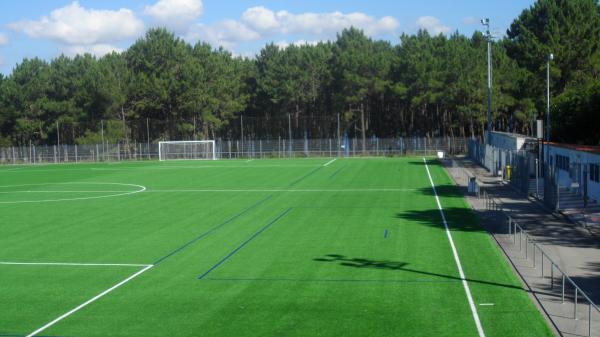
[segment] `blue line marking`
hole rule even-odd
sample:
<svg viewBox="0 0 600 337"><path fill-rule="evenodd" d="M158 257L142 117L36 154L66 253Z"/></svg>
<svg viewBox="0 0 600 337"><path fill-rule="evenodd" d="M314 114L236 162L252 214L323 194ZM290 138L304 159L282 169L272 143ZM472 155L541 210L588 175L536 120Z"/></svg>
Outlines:
<svg viewBox="0 0 600 337"><path fill-rule="evenodd" d="M185 244L166 255L160 258L153 263L155 266L157 265L166 259L176 254L198 241L220 228L229 223L233 221L246 213L260 205L272 197L272 195L270 195L265 198L260 200L254 204L238 213L221 223L211 228L207 231L198 236Z"/></svg>
<svg viewBox="0 0 600 337"><path fill-rule="evenodd" d="M384 234L384 238L387 238L388 236L388 231L389 230L385 229Z"/></svg>
<svg viewBox="0 0 600 337"><path fill-rule="evenodd" d="M294 181L287 186L287 187L291 187L295 185L303 180L316 172L324 167L325 166L318 166L318 167L311 171L305 175Z"/></svg>
<svg viewBox="0 0 600 337"><path fill-rule="evenodd" d="M201 280L235 254L250 242L283 217L290 212L292 208L289 208L286 210L271 221L248 239L213 266L208 270L197 278Z"/></svg>
<svg viewBox="0 0 600 337"><path fill-rule="evenodd" d="M345 168L345 166L343 166L341 167L332 174L329 178L329 179L333 179L337 174Z"/></svg>

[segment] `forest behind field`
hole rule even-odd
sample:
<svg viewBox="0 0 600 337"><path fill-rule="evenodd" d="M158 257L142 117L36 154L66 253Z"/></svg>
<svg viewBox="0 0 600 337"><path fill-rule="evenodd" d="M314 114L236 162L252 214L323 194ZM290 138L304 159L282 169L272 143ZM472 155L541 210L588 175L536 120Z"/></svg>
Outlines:
<svg viewBox="0 0 600 337"><path fill-rule="evenodd" d="M283 47L272 44L265 45L253 58L235 56L226 50L201 42L192 45L163 28L153 28L122 53L112 53L100 58L87 54L73 57L61 56L48 62L39 58L23 59L8 76L0 75L0 146L57 144L89 144L111 142L205 139L269 139L280 137L311 138L336 138L340 133L357 138L411 136L434 137L480 137L486 127L487 101L487 38L481 31L467 37L458 33L434 36L425 31L401 36L398 44L370 38L357 28L344 29L334 41ZM555 57L550 63L552 140L600 146L600 4L595 0L539 0L515 19L505 35L493 40L493 126L495 130L532 134L535 120L546 117L546 56L552 52Z"/></svg>

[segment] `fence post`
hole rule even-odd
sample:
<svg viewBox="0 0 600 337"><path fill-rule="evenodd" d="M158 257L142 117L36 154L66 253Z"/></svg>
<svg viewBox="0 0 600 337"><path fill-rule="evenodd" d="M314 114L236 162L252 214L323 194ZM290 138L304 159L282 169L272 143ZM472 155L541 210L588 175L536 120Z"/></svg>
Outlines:
<svg viewBox="0 0 600 337"><path fill-rule="evenodd" d="M588 324L588 337L590 337L593 335L591 334L592 328L592 305L593 304L589 303L588 315L589 319Z"/></svg>
<svg viewBox="0 0 600 337"><path fill-rule="evenodd" d="M577 313L578 295L578 289L575 285L575 289L574 306L574 319L577 320Z"/></svg>
<svg viewBox="0 0 600 337"><path fill-rule="evenodd" d="M519 251L522 251L522 238L523 230L524 229L520 228L519 235L519 243L520 241Z"/></svg>
<svg viewBox="0 0 600 337"><path fill-rule="evenodd" d="M562 274L562 302L564 305L565 291L565 276L566 275Z"/></svg>
<svg viewBox="0 0 600 337"><path fill-rule="evenodd" d="M537 244L533 243L533 267L535 270L536 266L536 245Z"/></svg>
<svg viewBox="0 0 600 337"><path fill-rule="evenodd" d="M551 260L551 276L550 274L551 280L551 289L553 289L554 285L554 264Z"/></svg>
<svg viewBox="0 0 600 337"><path fill-rule="evenodd" d="M545 255L542 251L541 266L541 277L544 278L544 255Z"/></svg>
<svg viewBox="0 0 600 337"><path fill-rule="evenodd" d="M78 163L78 149L76 144L75 147L75 162Z"/></svg>

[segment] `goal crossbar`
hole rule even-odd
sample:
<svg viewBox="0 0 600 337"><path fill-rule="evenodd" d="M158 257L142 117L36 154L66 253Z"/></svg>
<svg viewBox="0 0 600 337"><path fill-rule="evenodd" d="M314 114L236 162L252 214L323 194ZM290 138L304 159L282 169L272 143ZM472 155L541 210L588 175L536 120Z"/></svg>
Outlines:
<svg viewBox="0 0 600 337"><path fill-rule="evenodd" d="M159 142L159 161L174 160L216 160L215 141L213 140L203 140L201 141L163 141Z"/></svg>

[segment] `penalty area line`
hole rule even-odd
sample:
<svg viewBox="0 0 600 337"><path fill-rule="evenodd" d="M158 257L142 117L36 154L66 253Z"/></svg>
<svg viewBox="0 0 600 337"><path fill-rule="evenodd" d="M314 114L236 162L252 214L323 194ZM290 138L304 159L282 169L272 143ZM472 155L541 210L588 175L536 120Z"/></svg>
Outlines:
<svg viewBox="0 0 600 337"><path fill-rule="evenodd" d="M64 314L55 319L29 334L25 337L33 337L53 326L59 322L72 315L85 307L90 304L101 298L135 278L154 266L155 265L146 265L144 268L128 277L110 288L104 291L83 303Z"/></svg>
<svg viewBox="0 0 600 337"><path fill-rule="evenodd" d="M469 304L476 326L478 333L480 337L485 337L485 336L477 310L473 300L471 292L463 270L461 262L453 239L440 200L428 166L427 161L423 156L423 160L431 186L433 190L438 209L440 213L451 248L459 273Z"/></svg>

